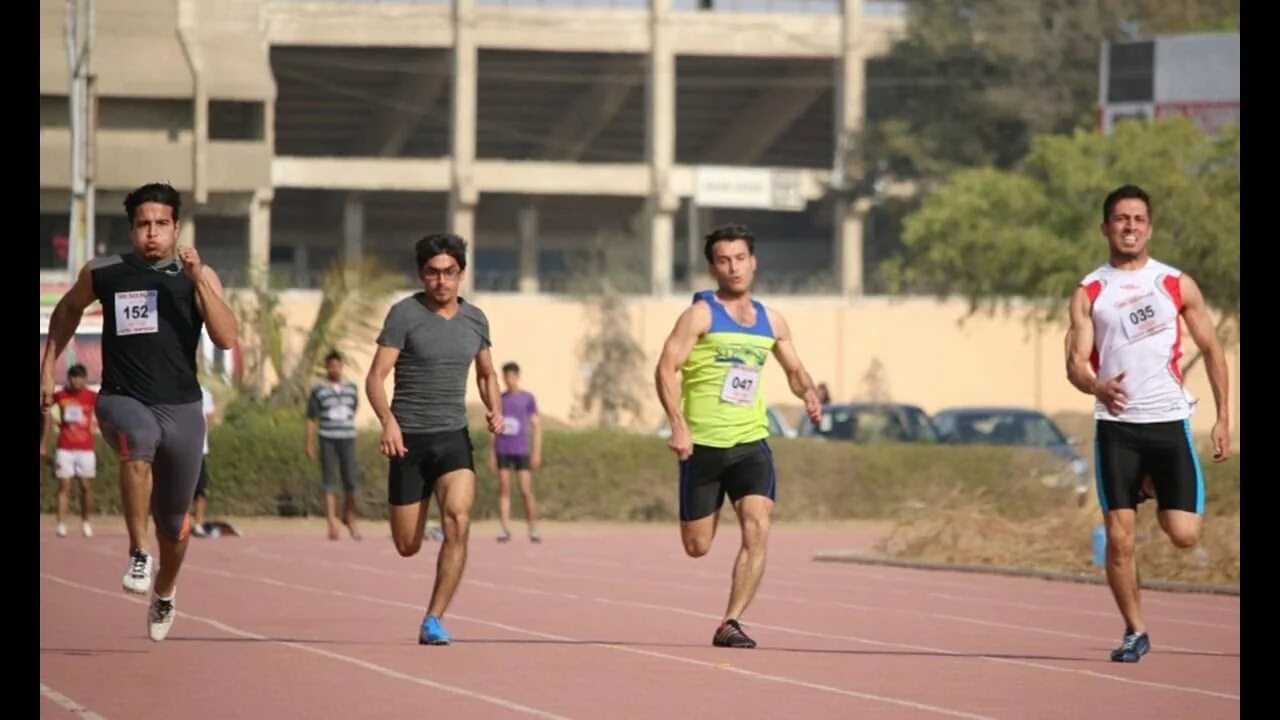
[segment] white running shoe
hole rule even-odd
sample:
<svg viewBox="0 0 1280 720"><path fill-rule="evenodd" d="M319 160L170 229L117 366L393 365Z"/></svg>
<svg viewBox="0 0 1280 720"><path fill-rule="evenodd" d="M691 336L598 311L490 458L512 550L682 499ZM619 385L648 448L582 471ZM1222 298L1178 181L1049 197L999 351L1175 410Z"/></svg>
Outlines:
<svg viewBox="0 0 1280 720"><path fill-rule="evenodd" d="M82 534L87 538L93 538L93 530L91 524L86 521L82 523Z"/></svg>
<svg viewBox="0 0 1280 720"><path fill-rule="evenodd" d="M148 614L148 633L151 640L157 642L164 641L173 623L176 612L175 604L176 592L176 587L168 599L163 599L152 593Z"/></svg>
<svg viewBox="0 0 1280 720"><path fill-rule="evenodd" d="M57 537L67 537L67 528L65 523L58 523L55 532Z"/></svg>
<svg viewBox="0 0 1280 720"><path fill-rule="evenodd" d="M151 588L153 561L152 557L145 551L139 548L131 551L130 558L122 583L124 591L135 594L146 594Z"/></svg>

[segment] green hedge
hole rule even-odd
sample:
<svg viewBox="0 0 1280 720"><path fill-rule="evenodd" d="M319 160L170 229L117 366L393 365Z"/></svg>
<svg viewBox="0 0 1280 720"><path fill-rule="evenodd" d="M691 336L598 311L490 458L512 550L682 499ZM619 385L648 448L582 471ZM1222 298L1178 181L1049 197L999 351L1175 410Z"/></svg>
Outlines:
<svg viewBox="0 0 1280 720"><path fill-rule="evenodd" d="M778 520L895 519L938 508L982 502L1009 518L1028 518L1072 503L1072 489L1047 486L1032 474L1047 461L1040 453L1003 448L893 445L860 446L809 439L771 439L778 477ZM534 479L541 517L551 520L672 521L677 517L676 462L663 440L655 436L601 430L579 431L546 431L544 438L544 465ZM304 454L304 420L300 410L266 412L233 407L211 434L209 509L211 516L324 514L319 465ZM363 516L386 517L386 460L378 452L378 434L364 431L357 440ZM1239 457L1226 464L1205 464L1210 514L1239 512ZM497 516L496 481L485 465L490 435L473 427L478 485L473 517L483 519ZM119 512L116 456L100 440L96 504L101 513ZM51 472L44 472L42 509L50 513L55 505ZM523 504L513 481L512 517L522 518Z"/></svg>

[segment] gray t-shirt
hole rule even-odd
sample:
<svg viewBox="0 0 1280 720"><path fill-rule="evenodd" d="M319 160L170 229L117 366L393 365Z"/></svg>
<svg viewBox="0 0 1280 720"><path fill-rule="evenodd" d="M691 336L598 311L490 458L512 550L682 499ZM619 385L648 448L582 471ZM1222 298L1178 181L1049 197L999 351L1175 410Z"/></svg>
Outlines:
<svg viewBox="0 0 1280 720"><path fill-rule="evenodd" d="M424 293L420 292L396 303L389 311L377 341L378 345L396 348L401 351L394 369L394 390L391 409L403 433L451 432L467 426L465 404L467 375L474 356L490 344L488 320L481 310L459 298L457 314L447 319L427 309L423 302Z"/></svg>

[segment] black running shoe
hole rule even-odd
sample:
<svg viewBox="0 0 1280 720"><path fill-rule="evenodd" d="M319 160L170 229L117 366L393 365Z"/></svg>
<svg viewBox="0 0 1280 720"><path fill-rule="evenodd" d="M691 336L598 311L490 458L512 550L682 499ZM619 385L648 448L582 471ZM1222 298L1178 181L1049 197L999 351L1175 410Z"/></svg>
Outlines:
<svg viewBox="0 0 1280 720"><path fill-rule="evenodd" d="M1140 633L1127 632L1124 637L1121 645L1111 652L1111 661L1118 662L1135 663L1139 661L1141 657L1150 651L1150 641L1146 632Z"/></svg>
<svg viewBox="0 0 1280 720"><path fill-rule="evenodd" d="M721 624L713 637L713 645L720 647L747 648L755 648L757 643L745 634L737 620L731 619Z"/></svg>

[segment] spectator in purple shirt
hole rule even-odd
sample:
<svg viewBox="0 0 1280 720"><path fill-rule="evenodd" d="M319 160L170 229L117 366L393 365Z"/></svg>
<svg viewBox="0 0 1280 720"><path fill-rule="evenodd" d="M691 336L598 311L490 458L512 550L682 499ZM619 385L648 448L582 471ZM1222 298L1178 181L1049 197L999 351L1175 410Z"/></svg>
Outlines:
<svg viewBox="0 0 1280 720"><path fill-rule="evenodd" d="M534 543L542 542L536 528L536 508L532 485L532 471L540 469L542 444L540 421L535 396L519 387L520 369L515 362L508 362L502 367L503 379L506 389L502 396L504 424L491 446L489 461L490 470L498 474L499 482L499 505L502 533L498 538L499 542L507 542L512 538L508 526L510 518L510 482L512 469L516 472L525 509L530 541Z"/></svg>

